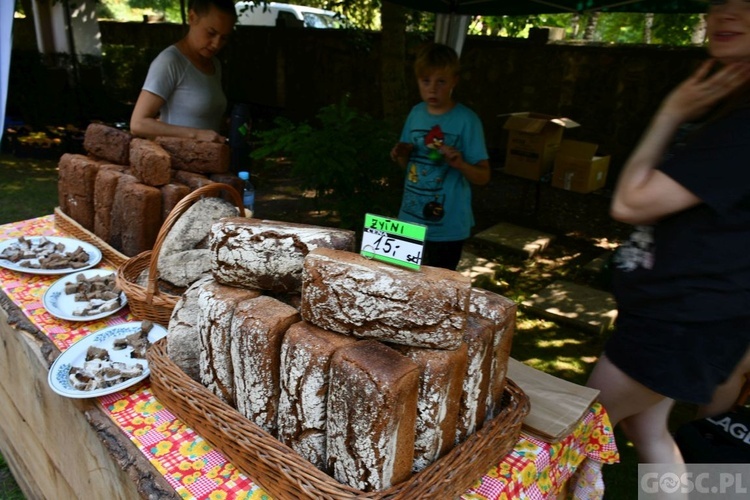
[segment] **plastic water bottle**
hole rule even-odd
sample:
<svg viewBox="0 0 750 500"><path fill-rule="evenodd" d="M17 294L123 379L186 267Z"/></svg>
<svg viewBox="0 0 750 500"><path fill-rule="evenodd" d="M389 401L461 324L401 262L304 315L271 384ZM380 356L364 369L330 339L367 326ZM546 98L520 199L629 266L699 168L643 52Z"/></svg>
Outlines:
<svg viewBox="0 0 750 500"><path fill-rule="evenodd" d="M255 190L252 184L249 179L249 172L243 171L238 173L238 177L243 180L244 184L243 195L243 204L247 210L249 210L251 217L254 212L254 208Z"/></svg>

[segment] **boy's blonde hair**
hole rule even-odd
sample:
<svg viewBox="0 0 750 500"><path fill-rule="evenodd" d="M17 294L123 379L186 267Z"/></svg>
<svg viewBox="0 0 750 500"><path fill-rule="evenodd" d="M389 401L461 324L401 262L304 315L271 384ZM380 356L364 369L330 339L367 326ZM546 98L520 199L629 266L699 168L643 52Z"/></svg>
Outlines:
<svg viewBox="0 0 750 500"><path fill-rule="evenodd" d="M460 69L460 64L458 56L455 50L449 46L437 43L430 43L419 50L416 57L414 65L415 76L419 77L424 76L436 70L446 69L458 76Z"/></svg>

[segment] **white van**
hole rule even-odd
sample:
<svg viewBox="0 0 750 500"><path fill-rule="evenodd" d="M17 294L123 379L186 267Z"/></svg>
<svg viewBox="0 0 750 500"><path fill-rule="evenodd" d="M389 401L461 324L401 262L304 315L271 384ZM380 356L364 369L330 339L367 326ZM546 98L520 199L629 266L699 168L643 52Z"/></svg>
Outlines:
<svg viewBox="0 0 750 500"><path fill-rule="evenodd" d="M241 1L236 3L236 9L238 16L237 25L270 26L288 26L318 28L339 28L344 27L345 21L343 17L332 11L316 8L282 3L270 2L264 4L260 2Z"/></svg>

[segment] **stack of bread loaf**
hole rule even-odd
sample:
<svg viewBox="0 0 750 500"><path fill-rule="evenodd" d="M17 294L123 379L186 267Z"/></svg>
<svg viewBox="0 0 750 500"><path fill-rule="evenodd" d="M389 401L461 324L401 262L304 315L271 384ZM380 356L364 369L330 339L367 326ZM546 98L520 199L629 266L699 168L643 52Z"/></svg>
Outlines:
<svg viewBox="0 0 750 500"><path fill-rule="evenodd" d="M183 139L162 137L151 140L134 138L127 132L98 123L91 123L86 130L83 143L88 155L65 154L60 158L58 189L60 210L120 252L131 257L152 248L164 220L177 203L190 192L212 182L227 183L242 192L243 181L229 172L230 150L228 145Z"/></svg>
<svg viewBox="0 0 750 500"><path fill-rule="evenodd" d="M342 483L363 491L378 491L397 484L434 462L500 412L508 359L515 325L516 303L500 295L472 287L469 279L458 272L424 266L416 272L365 258L354 252L354 235L350 231L246 218L225 218L211 226L212 275L192 284L176 305L168 327L167 354L177 365L240 413Z"/></svg>

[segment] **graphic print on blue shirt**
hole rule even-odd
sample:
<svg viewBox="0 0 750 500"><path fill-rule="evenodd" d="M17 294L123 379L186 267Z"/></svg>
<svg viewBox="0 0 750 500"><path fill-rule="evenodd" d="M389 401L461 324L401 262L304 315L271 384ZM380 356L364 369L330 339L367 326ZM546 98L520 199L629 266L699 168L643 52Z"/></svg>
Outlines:
<svg viewBox="0 0 750 500"><path fill-rule="evenodd" d="M415 147L408 165L407 181L402 206L403 211L428 223L441 221L445 214L445 194L443 190L443 183L450 167L445 161L438 149L444 145L459 148L460 136L444 133L438 124L428 130L420 129L411 131L411 142Z"/></svg>

